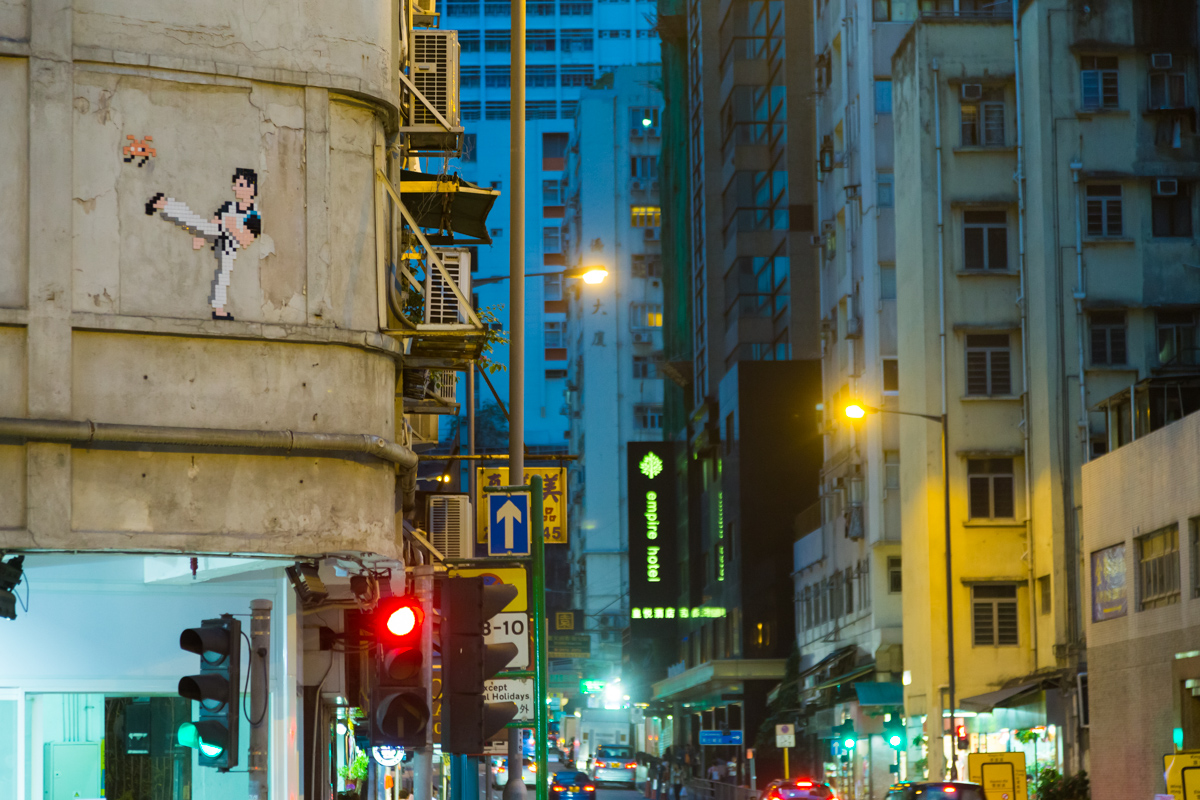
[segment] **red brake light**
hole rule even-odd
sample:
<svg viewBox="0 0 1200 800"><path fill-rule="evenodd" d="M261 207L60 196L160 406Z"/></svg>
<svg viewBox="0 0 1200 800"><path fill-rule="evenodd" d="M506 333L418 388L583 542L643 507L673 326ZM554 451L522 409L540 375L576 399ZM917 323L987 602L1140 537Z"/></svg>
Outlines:
<svg viewBox="0 0 1200 800"><path fill-rule="evenodd" d="M956 787L948 785L943 787L944 792L948 794L952 794L956 792Z"/></svg>
<svg viewBox="0 0 1200 800"><path fill-rule="evenodd" d="M794 784L798 787L812 787L813 783L810 781L798 781Z"/></svg>
<svg viewBox="0 0 1200 800"><path fill-rule="evenodd" d="M585 785L582 789L586 792L593 792L596 790L595 789L594 785Z"/></svg>
<svg viewBox="0 0 1200 800"><path fill-rule="evenodd" d="M630 762L625 764L626 768L631 769L635 769L637 765L636 766L636 762Z"/></svg>

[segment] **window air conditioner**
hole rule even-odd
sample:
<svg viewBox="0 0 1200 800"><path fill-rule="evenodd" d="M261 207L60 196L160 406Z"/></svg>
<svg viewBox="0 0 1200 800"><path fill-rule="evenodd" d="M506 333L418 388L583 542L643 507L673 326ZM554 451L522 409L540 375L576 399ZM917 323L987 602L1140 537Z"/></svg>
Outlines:
<svg viewBox="0 0 1200 800"><path fill-rule="evenodd" d="M461 122L459 88L460 47L457 38L457 31L436 29L415 29L413 33L410 76L414 86L445 119L455 131L446 131L428 107L414 96L409 98L409 111L410 125L430 130L408 133L409 144L416 152L458 152L461 136Z"/></svg>
<svg viewBox="0 0 1200 800"><path fill-rule="evenodd" d="M639 179L633 179L632 182L632 190L635 191L640 192L645 190L645 182Z"/></svg>
<svg viewBox="0 0 1200 800"><path fill-rule="evenodd" d="M1159 196L1176 196L1178 193L1178 180L1174 179L1157 179L1155 183L1155 194Z"/></svg>
<svg viewBox="0 0 1200 800"><path fill-rule="evenodd" d="M436 9L436 0L413 0L412 8L414 24L420 26L436 27L438 16Z"/></svg>
<svg viewBox="0 0 1200 800"><path fill-rule="evenodd" d="M983 94L983 88L981 84L963 84L961 87L961 99L969 101L976 101L981 99Z"/></svg>
<svg viewBox="0 0 1200 800"><path fill-rule="evenodd" d="M468 322L469 317L465 311L459 308L458 300L440 272L430 260L426 265L424 286L425 294L425 306L424 323L429 324L456 324ZM434 248L434 252L441 260L451 278L455 281L464 298L470 298L471 260L470 250L463 248Z"/></svg>
<svg viewBox="0 0 1200 800"><path fill-rule="evenodd" d="M1168 70L1172 68L1173 64L1173 56L1169 53L1156 53L1151 55L1151 68L1157 70Z"/></svg>
<svg viewBox="0 0 1200 800"><path fill-rule="evenodd" d="M639 331L633 333L633 344L653 344L653 333L649 331Z"/></svg>
<svg viewBox="0 0 1200 800"><path fill-rule="evenodd" d="M474 536L471 524L471 506L468 496L457 494L435 494L428 497L428 513L427 528L432 545L446 557L460 559L473 557Z"/></svg>

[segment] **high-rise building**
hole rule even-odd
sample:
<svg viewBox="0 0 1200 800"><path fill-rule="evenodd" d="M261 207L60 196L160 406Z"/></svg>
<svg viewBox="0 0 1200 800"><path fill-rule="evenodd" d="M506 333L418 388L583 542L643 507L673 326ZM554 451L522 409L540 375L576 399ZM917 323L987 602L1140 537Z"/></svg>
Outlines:
<svg viewBox="0 0 1200 800"><path fill-rule="evenodd" d="M664 153L672 153L663 178L665 316L664 361L668 376L664 436L671 449L665 461L675 501L665 527L673 531L666 562L676 601L664 608L632 598L631 639L649 639L666 649L667 673L647 676L650 723L663 727L657 743L699 746L699 731L728 728L752 745L765 718L768 693L782 678L794 635L792 568L786 555L795 537L795 516L816 501L821 455L816 409L820 401L820 383L816 256L810 240L814 232L814 175L812 137L812 9L808 4L742 0L724 3L660 3L660 26L664 32ZM648 564L654 542L631 539L630 564ZM726 751L707 749L711 756L742 760L745 749L730 745Z"/></svg>
<svg viewBox="0 0 1200 800"><path fill-rule="evenodd" d="M662 341L663 304L658 161L661 152L659 67L621 67L581 95L577 120L570 140L563 191L567 213L563 226L568 264L573 268L601 266L609 271L605 281L596 285L570 280L567 321L563 337L571 361L568 372L571 452L580 456L571 469L570 543L575 607L583 609L592 641L590 661L581 665L587 678L616 678L622 655L622 633L629 620L629 518L625 468L628 442L661 442L663 406Z"/></svg>
<svg viewBox="0 0 1200 800"><path fill-rule="evenodd" d="M1186 132L1196 100L1185 75L1196 64L1196 2L1083 4L1051 0L1019 4L935 3L908 10L916 21L894 57L900 404L905 411L947 416L951 562L947 587L941 432L936 424L905 417L901 422L902 557L906 573L925 577L904 586L905 702L909 717L925 716L930 775L942 775L946 755L962 751L937 745L946 719L964 716L971 750L1025 749L1028 757L1074 772L1108 759L1110 769L1130 769L1128 762L1094 752L1087 767L1086 699L1080 674L1123 669L1116 650L1085 650L1084 614L1090 613L1081 541L1082 464L1193 409L1185 378L1196 375L1194 330L1200 293L1193 271L1196 140ZM949 699L949 633L953 632L954 704ZM954 625L947 629L947 593Z"/></svg>
<svg viewBox="0 0 1200 800"><path fill-rule="evenodd" d="M561 230L565 210L561 195L567 151L582 93L604 75L623 65L658 63L660 48L653 4L640 0L552 0L526 3L527 24L526 67L526 273L560 271L567 260ZM511 3L449 0L442 7L441 28L457 30L461 53L461 106L465 136L464 156L457 166L468 180L503 192L487 223L493 244L476 249L475 275L482 279L509 273L509 204L504 193L510 185L510 155L509 151ZM526 444L536 451L566 451L568 419L565 409L567 355L563 340L567 311L560 278L528 278L526 282ZM508 283L500 282L477 289L477 307L494 309L502 328L508 330ZM507 403L507 380L494 381L499 396ZM479 403L491 401L490 390L481 387ZM494 357L506 363L507 347L500 346Z"/></svg>

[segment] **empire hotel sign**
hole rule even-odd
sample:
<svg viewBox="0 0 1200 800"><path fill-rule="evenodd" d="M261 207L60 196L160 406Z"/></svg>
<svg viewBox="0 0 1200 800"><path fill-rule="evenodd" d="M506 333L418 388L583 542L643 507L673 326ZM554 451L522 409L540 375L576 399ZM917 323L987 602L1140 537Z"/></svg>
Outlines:
<svg viewBox="0 0 1200 800"><path fill-rule="evenodd" d="M674 495L674 475L670 467L674 458L673 443L653 442L630 442L627 447L627 465L630 557L630 597L631 615L634 620L665 619L665 614L642 614L642 610L673 608L678 603L678 560L676 546Z"/></svg>

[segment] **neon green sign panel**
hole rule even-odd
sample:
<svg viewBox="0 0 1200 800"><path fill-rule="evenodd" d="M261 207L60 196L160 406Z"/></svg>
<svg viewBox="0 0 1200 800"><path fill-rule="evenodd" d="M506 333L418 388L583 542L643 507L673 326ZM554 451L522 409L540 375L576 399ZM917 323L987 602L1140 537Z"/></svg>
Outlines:
<svg viewBox="0 0 1200 800"><path fill-rule="evenodd" d="M678 618L682 619L719 618L726 616L726 609L719 607L633 607L631 611L631 619L673 619Z"/></svg>
<svg viewBox="0 0 1200 800"><path fill-rule="evenodd" d="M652 452L648 452L639 463L639 471L649 479L653 479L663 471L664 463L661 458Z"/></svg>

